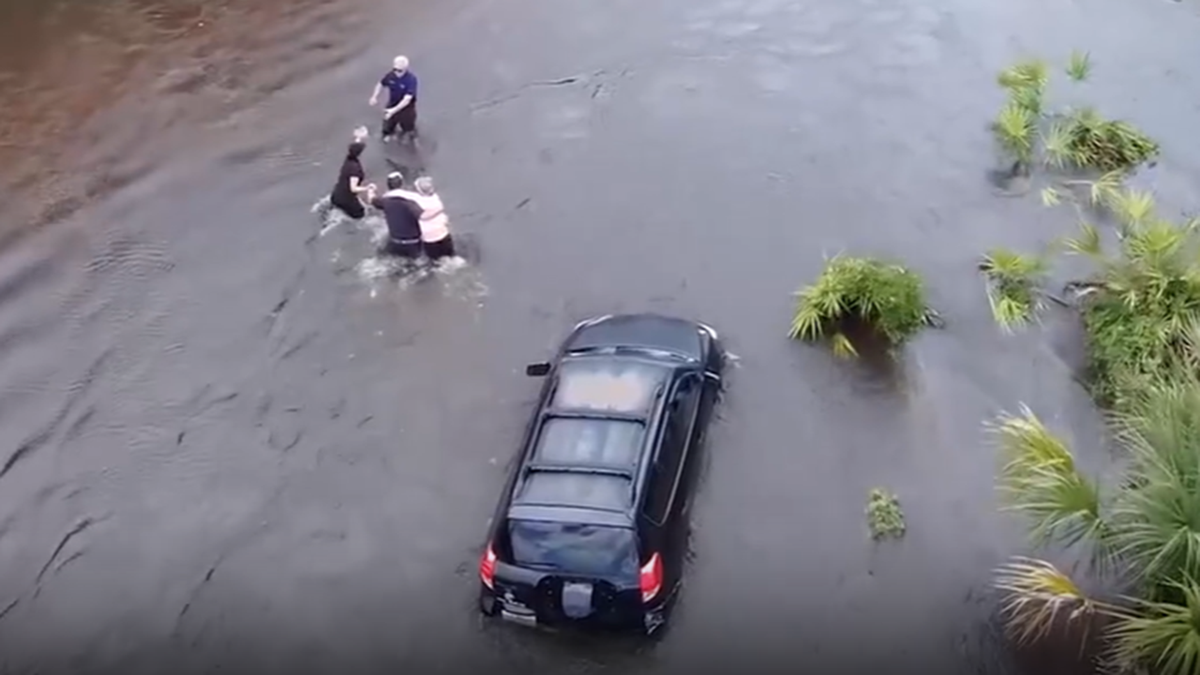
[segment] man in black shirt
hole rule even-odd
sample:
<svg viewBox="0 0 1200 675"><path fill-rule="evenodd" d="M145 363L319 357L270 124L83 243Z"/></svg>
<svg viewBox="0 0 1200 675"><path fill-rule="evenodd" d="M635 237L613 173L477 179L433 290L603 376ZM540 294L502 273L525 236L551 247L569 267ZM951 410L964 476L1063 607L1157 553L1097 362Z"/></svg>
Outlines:
<svg viewBox="0 0 1200 675"><path fill-rule="evenodd" d="M387 175L388 192L376 196L373 184L368 190L368 203L384 212L389 234L389 239L384 249L386 253L408 259L418 258L422 253L419 217L421 210L419 205L395 193L403 187L403 177L398 171Z"/></svg>

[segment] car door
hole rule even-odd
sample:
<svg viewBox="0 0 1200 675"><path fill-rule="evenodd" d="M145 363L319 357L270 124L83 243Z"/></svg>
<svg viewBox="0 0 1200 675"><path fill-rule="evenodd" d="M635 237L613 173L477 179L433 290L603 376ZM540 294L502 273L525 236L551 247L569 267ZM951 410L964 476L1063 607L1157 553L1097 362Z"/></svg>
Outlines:
<svg viewBox="0 0 1200 675"><path fill-rule="evenodd" d="M658 499L656 514L664 548L664 565L669 584L673 587L681 578L683 562L686 556L688 532L684 511L688 496L683 479L689 458L690 442L703 390L703 380L695 373L687 373L677 381L666 409L662 440L656 460L657 480L655 495Z"/></svg>

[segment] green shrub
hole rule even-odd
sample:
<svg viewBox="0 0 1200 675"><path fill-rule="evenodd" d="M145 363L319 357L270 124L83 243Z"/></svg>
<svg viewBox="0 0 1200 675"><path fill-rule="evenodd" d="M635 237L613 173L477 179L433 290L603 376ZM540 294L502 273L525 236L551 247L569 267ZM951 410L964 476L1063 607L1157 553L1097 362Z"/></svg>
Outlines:
<svg viewBox="0 0 1200 675"><path fill-rule="evenodd" d="M1063 147L1062 156L1052 160L1056 163L1068 163L1074 167L1095 169L1103 171L1129 170L1149 161L1158 155L1160 149L1158 144L1127 122L1104 119L1092 109L1086 108L1072 113L1050 133L1052 137L1063 135L1061 142L1056 138L1047 141L1047 148Z"/></svg>
<svg viewBox="0 0 1200 675"><path fill-rule="evenodd" d="M994 317L998 324L1006 329L1023 326L1034 320L1042 307L1041 292L1048 266L1043 258L1024 255L1006 249L998 248L987 253L978 266L985 277L989 302Z"/></svg>
<svg viewBox="0 0 1200 675"><path fill-rule="evenodd" d="M885 538L900 538L905 534L906 530L905 518L897 497L881 488L875 488L870 491L866 511L870 531L873 539L878 540Z"/></svg>
<svg viewBox="0 0 1200 675"><path fill-rule="evenodd" d="M1091 108L1052 114L1046 110L1045 100L1050 70L1044 61L1027 58L999 73L998 84L1007 92L1007 99L992 127L999 145L1015 162L1014 170L1019 173L1027 172L1040 158L1055 169L1076 168L1106 171L1129 171L1154 158L1159 152L1158 144L1126 121L1106 120ZM1076 81L1085 80L1091 73L1091 61L1086 53L1075 52L1065 69L1067 76Z"/></svg>
<svg viewBox="0 0 1200 675"><path fill-rule="evenodd" d="M1087 342L1089 379L1096 399L1103 404L1120 406L1125 395L1171 378L1175 368L1184 362L1184 350L1200 320L1200 243L1194 223L1180 225L1153 217L1153 201L1123 197L1143 205L1138 208L1148 215L1142 222L1131 218L1123 231L1115 256L1103 251L1098 231L1090 225L1081 225L1082 235L1066 242L1073 251L1090 256L1098 265L1099 272L1080 286L1085 289L1081 307Z"/></svg>
<svg viewBox="0 0 1200 675"><path fill-rule="evenodd" d="M849 322L858 322L881 335L893 345L901 344L930 322L931 318L925 300L924 284L918 275L902 266L868 258L847 257L839 255L829 260L817 282L797 292L797 304L789 332L790 338L814 341L824 338L831 339L836 353L847 357L858 354L844 332Z"/></svg>
<svg viewBox="0 0 1200 675"><path fill-rule="evenodd" d="M1134 597L1105 597L1089 592L1049 562L1020 558L1000 568L995 585L1003 592L1002 614L1011 633L1022 643L1045 637L1055 625L1076 625L1076 634L1097 634L1106 644L1114 672L1196 675L1200 670L1200 488L1200 382L1193 371L1181 371L1167 383L1159 383L1130 396L1126 411L1116 417L1116 433L1130 456L1123 480L1105 484L1082 472L1065 443L1047 429L1027 407L1017 415L1005 415L994 425L1005 461L999 485L1007 507L1028 518L1035 544L1082 545L1092 554L1092 570L1119 581Z"/></svg>

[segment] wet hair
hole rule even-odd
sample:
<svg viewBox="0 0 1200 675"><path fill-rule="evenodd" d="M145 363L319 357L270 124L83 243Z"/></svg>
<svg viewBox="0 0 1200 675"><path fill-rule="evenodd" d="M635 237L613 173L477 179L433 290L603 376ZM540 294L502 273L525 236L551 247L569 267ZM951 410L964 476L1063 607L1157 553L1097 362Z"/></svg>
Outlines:
<svg viewBox="0 0 1200 675"><path fill-rule="evenodd" d="M419 193L426 196L433 195L435 192L434 184L432 178L425 176L421 176L414 181L414 186Z"/></svg>
<svg viewBox="0 0 1200 675"><path fill-rule="evenodd" d="M393 190L401 188L403 185L404 180L402 174L399 172L393 172L387 175L386 181L388 189Z"/></svg>
<svg viewBox="0 0 1200 675"><path fill-rule="evenodd" d="M366 147L365 143L358 141L348 144L346 158L349 159L358 159Z"/></svg>

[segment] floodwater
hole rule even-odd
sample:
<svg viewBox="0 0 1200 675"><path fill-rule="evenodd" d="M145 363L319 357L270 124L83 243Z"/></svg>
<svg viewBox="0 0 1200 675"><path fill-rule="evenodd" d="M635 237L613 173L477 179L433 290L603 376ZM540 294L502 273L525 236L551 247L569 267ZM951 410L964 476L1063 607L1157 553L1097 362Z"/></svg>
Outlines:
<svg viewBox="0 0 1200 675"><path fill-rule="evenodd" d="M1168 203L1194 207L1200 168L1200 41L1196 4L1141 0L656 0L419 0L9 1L0 6L0 219L0 662L4 673L445 672L697 673L737 667L793 673L893 672L1017 674L994 630L990 569L1025 546L1020 526L998 513L992 486L997 462L981 422L1024 401L1073 441L1087 463L1107 466L1096 415L1072 377L1073 338L1067 316L1013 337L993 328L973 264L990 245L1030 248L1066 231L1071 219L1028 198L997 197L985 176L994 163L986 123L1000 101L992 73L1027 50L1063 60L1073 47L1092 51L1096 81L1073 93L1140 124L1165 145L1157 181ZM694 556L673 628L658 644L543 636L481 623L474 610L480 541L538 385L523 376L524 363L545 357L574 322L595 314L645 309L695 317L716 326L739 359L710 438L694 521ZM377 121L365 99L395 52L408 53L422 79L423 163L438 181L459 232L479 253L465 269L403 284L372 274L369 228L323 227L309 209L328 189L353 126ZM915 341L894 380L785 339L793 292L839 250L898 257L922 272L948 325ZM863 516L868 490L879 485L899 495L909 528L903 541L872 544ZM371 145L366 161L373 180L387 170L382 147Z"/></svg>

